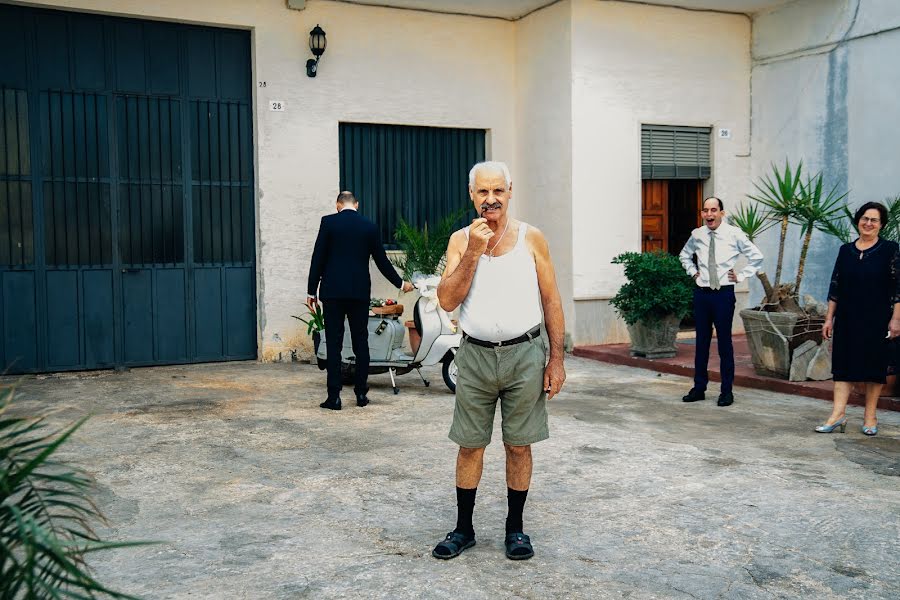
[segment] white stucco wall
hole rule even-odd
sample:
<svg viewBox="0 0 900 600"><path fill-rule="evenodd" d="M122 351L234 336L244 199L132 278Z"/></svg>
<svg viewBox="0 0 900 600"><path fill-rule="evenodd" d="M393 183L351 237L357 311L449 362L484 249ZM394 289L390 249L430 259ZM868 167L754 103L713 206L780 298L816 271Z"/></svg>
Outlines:
<svg viewBox="0 0 900 600"><path fill-rule="evenodd" d="M39 0L31 4L123 15L252 29L253 81L266 81L266 88L255 87L255 133L258 198L258 299L261 359L289 358L291 348L309 348L308 339L290 314L302 314L310 255L321 216L333 210L339 183L338 122L351 121L489 129L489 155L511 161L514 154L514 24L503 20L439 14L310 0L303 11L289 10L283 0L211 0L142 2L137 0ZM319 23L327 33L328 45L315 80L305 75L305 62L310 56L307 32ZM375 273L376 295L395 295ZM286 112L269 112L268 100L283 100Z"/></svg>
<svg viewBox="0 0 900 600"><path fill-rule="evenodd" d="M732 139L713 139L712 176L704 193L718 195L728 204L741 201L748 190L750 122L750 20L745 16L616 2L573 0L572 31L572 97L573 145L572 151L574 291L576 313L575 344L626 341L628 333L607 303L624 281L619 267L609 263L620 252L641 250L641 218L640 130L643 123L731 128Z"/></svg>
<svg viewBox="0 0 900 600"><path fill-rule="evenodd" d="M572 271L573 259L572 237L573 213L571 168L572 146L571 75L571 1L565 0L535 12L516 23L516 84L514 96L516 123L516 157L513 174L514 203L516 216L540 229L547 237L563 303L567 331L571 333L575 324Z"/></svg>
<svg viewBox="0 0 900 600"><path fill-rule="evenodd" d="M823 171L827 186L850 192L848 201L851 206L900 194L900 172L897 168L897 158L900 153L900 73L895 66L900 50L900 3L890 0L800 0L756 17L753 23L753 55L752 88L753 97L752 174L754 178L770 172L772 162L804 160L804 168L812 173ZM824 300L839 241L818 232L813 235L801 292ZM793 228L785 251L784 272L789 281L795 277L800 251L799 232ZM759 242L767 256L767 271L774 273L778 234L773 230Z"/></svg>

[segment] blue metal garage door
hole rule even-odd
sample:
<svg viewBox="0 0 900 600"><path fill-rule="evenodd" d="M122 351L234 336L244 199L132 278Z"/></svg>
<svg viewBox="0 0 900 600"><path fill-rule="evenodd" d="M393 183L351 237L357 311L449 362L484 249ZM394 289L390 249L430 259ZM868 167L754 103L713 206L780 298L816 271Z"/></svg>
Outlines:
<svg viewBox="0 0 900 600"><path fill-rule="evenodd" d="M243 359L256 357L255 294L255 261L249 33L245 32L0 5L0 152L0 370L14 373Z"/></svg>

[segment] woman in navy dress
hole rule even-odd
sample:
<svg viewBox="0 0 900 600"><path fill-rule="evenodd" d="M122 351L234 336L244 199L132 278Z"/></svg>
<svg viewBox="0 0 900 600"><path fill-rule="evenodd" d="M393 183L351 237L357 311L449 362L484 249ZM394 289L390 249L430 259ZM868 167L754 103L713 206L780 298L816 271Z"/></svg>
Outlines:
<svg viewBox="0 0 900 600"><path fill-rule="evenodd" d="M866 383L866 405L862 432L867 435L877 435L876 405L888 371L889 339L900 336L900 251L896 242L880 238L879 233L889 217L885 206L876 202L868 202L855 213L855 223L860 235L856 241L842 245L835 264L828 296L828 311L822 334L827 340L833 336L832 368L834 383L834 403L831 416L826 423L815 428L818 432L829 433L838 428L844 433L846 423L845 410L853 382Z"/></svg>

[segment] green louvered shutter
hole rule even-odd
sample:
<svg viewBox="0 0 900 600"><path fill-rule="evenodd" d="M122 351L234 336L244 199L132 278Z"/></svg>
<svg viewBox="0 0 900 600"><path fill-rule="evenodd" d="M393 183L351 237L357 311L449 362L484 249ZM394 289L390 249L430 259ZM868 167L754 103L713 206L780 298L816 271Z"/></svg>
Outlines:
<svg viewBox="0 0 900 600"><path fill-rule="evenodd" d="M356 123L340 123L339 128L340 188L354 192L359 201L361 213L378 225L384 245L395 248L394 233L400 217L415 227L421 227L427 222L431 227L442 218L469 205L467 186L468 172L472 165L485 159L485 130Z"/></svg>
<svg viewBox="0 0 900 600"><path fill-rule="evenodd" d="M641 137L642 179L702 179L710 177L710 139L711 129L703 127L688 127L657 125L642 125Z"/></svg>

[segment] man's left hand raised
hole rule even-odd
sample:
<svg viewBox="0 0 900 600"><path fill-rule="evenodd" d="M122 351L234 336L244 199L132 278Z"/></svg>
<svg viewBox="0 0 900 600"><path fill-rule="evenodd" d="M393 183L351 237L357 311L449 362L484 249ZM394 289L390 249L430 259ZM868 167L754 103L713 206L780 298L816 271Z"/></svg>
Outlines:
<svg viewBox="0 0 900 600"><path fill-rule="evenodd" d="M551 359L545 368L544 373L544 389L548 394L548 399L551 399L560 392L566 379L566 374L562 359Z"/></svg>

